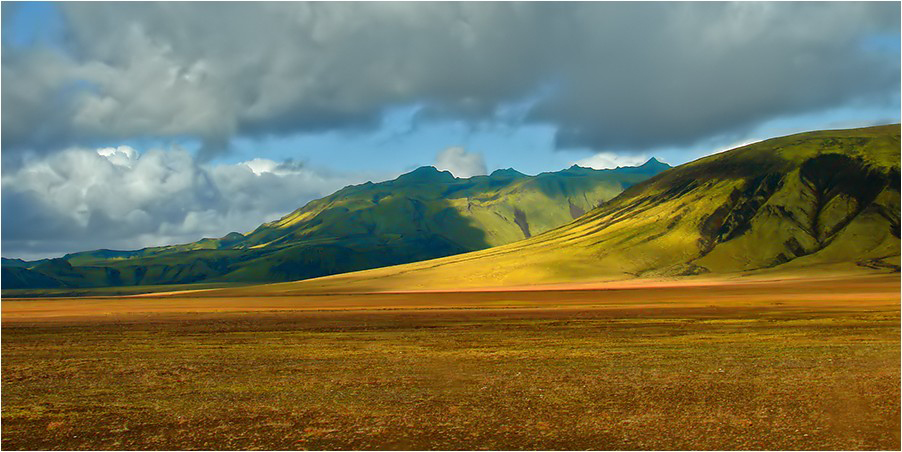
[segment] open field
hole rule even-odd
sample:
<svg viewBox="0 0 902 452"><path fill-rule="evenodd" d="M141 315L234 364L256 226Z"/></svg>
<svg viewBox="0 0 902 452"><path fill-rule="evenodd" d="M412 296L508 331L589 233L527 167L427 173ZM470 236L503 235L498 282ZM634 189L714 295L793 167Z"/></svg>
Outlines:
<svg viewBox="0 0 902 452"><path fill-rule="evenodd" d="M599 287L561 286L532 290L409 293L249 295L242 289L119 298L4 300L2 304L2 445L4 449L739 449L900 449L900 307L898 274L847 277L740 281L626 282Z"/></svg>
<svg viewBox="0 0 902 452"><path fill-rule="evenodd" d="M177 291L202 290L227 287L239 287L239 284L216 283L198 283L194 284L154 285L101 287L91 288L52 288L30 289L2 289L3 298L22 298L77 297L98 296L113 297L152 293L156 293Z"/></svg>

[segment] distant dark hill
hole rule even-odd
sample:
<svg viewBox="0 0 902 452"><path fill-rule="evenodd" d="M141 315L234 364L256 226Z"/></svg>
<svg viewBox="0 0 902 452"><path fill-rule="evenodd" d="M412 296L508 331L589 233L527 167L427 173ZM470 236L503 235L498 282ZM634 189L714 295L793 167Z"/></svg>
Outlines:
<svg viewBox="0 0 902 452"><path fill-rule="evenodd" d="M4 289L46 288L54 288L67 287L64 283L58 280L48 276L41 272L32 270L19 266L2 266L2 283Z"/></svg>
<svg viewBox="0 0 902 452"><path fill-rule="evenodd" d="M900 125L891 125L858 129L810 132L767 140L703 158L674 168L631 187L611 201L568 224L523 241L476 252L434 260L281 286L285 291L324 288L331 290L406 290L553 283L645 277L668 277L711 274L781 273L900 271Z"/></svg>
<svg viewBox="0 0 902 452"><path fill-rule="evenodd" d="M511 169L497 170L490 175L460 179L431 167L422 167L390 181L348 186L331 195L314 201L276 221L264 224L248 234L231 233L219 239L204 239L193 243L131 251L98 250L71 254L50 263L9 262L19 269L15 275L4 273L3 288L40 287L93 287L127 285L184 284L203 282L261 282L288 281L418 261L483 249L520 240L564 224L611 199L627 188L670 167L653 159L644 165L608 170L596 170L575 166L566 170L528 176Z"/></svg>
<svg viewBox="0 0 902 452"><path fill-rule="evenodd" d="M2 267L16 267L27 268L32 267L40 263L47 261L49 259L43 259L32 261L26 261L22 259L18 259L2 258Z"/></svg>

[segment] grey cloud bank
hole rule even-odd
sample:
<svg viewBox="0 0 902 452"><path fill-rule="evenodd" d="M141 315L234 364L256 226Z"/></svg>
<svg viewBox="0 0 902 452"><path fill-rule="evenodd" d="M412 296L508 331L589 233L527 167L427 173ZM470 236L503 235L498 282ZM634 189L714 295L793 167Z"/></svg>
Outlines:
<svg viewBox="0 0 902 452"><path fill-rule="evenodd" d="M68 42L64 49L3 46L3 150L50 150L137 137L191 137L203 140L202 160L225 150L232 138L374 127L388 107L423 104L423 117L448 117L491 122L503 106L541 94L522 120L557 126L557 146L640 152L662 146L680 146L726 135L738 138L767 119L861 103L898 104L899 61L897 48L888 54L870 41L899 37L899 3L349 3L60 3ZM15 8L4 3L4 17Z"/></svg>

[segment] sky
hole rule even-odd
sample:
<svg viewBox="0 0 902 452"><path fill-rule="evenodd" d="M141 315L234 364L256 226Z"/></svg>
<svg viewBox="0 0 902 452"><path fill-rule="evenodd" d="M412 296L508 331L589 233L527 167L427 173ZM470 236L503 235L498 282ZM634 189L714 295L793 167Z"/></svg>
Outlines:
<svg viewBox="0 0 902 452"><path fill-rule="evenodd" d="M864 126L900 122L900 6L898 2L653 3L649 2L503 3L176 2L3 3L2 8L2 57L0 153L2 168L2 256L33 259L98 248L133 249L247 232L346 185L389 179L426 164L466 177L511 167L528 174L560 170L573 164L601 168L641 164L652 156L674 165L762 139L810 130Z"/></svg>

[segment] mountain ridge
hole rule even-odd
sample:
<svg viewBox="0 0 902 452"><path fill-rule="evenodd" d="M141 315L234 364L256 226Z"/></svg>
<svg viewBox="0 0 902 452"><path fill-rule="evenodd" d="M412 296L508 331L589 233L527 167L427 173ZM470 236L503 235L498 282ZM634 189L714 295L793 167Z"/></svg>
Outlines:
<svg viewBox="0 0 902 452"><path fill-rule="evenodd" d="M558 171L529 176L512 169L496 170L492 174L461 179L432 167L421 167L388 181L349 185L330 195L312 201L274 221L265 223L245 234L233 232L219 238L205 238L191 243L129 251L97 250L75 253L30 265L16 262L16 267L39 272L43 275L25 275L22 270L4 270L4 289L27 286L27 281L42 281L48 286L67 287L143 284L178 284L229 280L263 282L306 278L451 255L511 242L555 227L614 197L624 189L655 174L664 168L655 166L612 170Z"/></svg>
<svg viewBox="0 0 902 452"><path fill-rule="evenodd" d="M702 158L664 172L632 186L608 202L569 223L518 242L471 253L398 266L281 285L289 293L294 290L333 291L418 290L529 285L642 278L667 278L707 275L841 271L900 271L899 211L900 128L899 124L855 129L809 132L774 138Z"/></svg>

